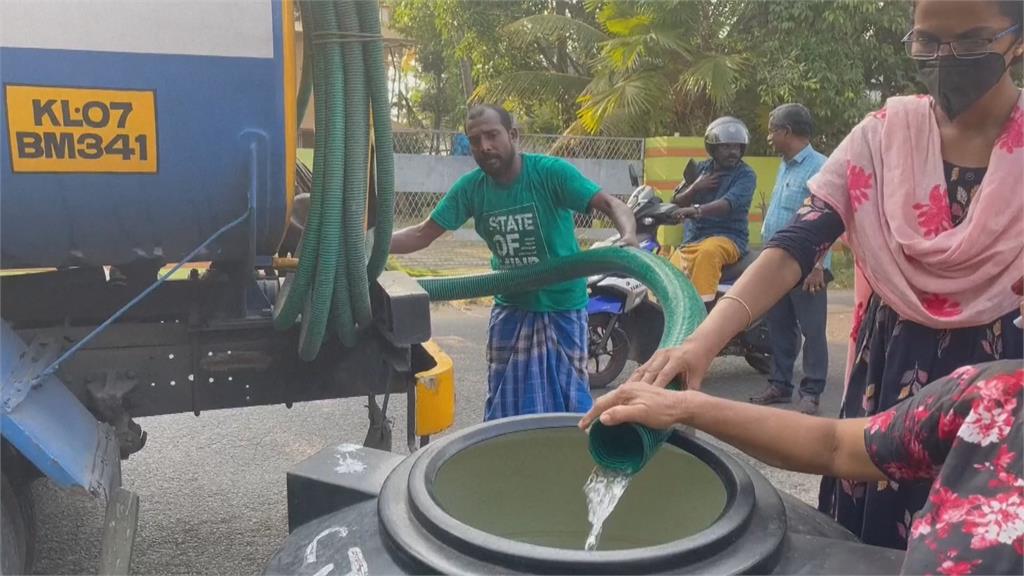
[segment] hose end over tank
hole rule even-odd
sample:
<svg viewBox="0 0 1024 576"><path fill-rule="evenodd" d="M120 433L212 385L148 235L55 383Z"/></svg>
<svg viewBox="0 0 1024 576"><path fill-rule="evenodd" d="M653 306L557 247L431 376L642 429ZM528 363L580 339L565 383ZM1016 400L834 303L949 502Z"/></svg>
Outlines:
<svg viewBox="0 0 1024 576"><path fill-rule="evenodd" d="M631 475L635 474L644 468L670 434L670 430L658 430L635 424L626 424L607 426L598 421L593 424L589 432L589 451L595 463L606 469Z"/></svg>
<svg viewBox="0 0 1024 576"><path fill-rule="evenodd" d="M504 292L536 289L549 284L601 273L619 273L635 278L648 286L662 307L665 317L664 329L659 347L663 348L678 345L696 329L706 316L705 306L688 278L666 260L644 251L630 248L608 247L590 250L524 267L468 277L421 279L420 283L433 300L465 299ZM597 421L590 430L590 451L596 463L607 468L633 474L642 469L668 436L668 431L651 429L640 425L626 424L608 427Z"/></svg>

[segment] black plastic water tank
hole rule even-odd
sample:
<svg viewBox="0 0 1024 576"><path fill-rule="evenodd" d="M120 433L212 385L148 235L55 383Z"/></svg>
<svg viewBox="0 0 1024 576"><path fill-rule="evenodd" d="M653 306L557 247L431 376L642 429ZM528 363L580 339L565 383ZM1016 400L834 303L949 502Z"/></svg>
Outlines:
<svg viewBox="0 0 1024 576"><path fill-rule="evenodd" d="M588 525L582 488L591 468L584 437L575 427L578 415L543 415L507 419L472 427L437 442L400 461L364 448L327 449L299 466L303 471L289 476L289 517L305 519L322 511L323 515L296 527L270 561L266 571L273 574L520 573L717 573L806 573L889 574L898 572L903 553L859 544L851 534L814 509L778 491L758 472L701 440L676 432L650 467L638 474L608 521L598 551L583 551ZM386 467L392 467L381 487L378 480Z"/></svg>

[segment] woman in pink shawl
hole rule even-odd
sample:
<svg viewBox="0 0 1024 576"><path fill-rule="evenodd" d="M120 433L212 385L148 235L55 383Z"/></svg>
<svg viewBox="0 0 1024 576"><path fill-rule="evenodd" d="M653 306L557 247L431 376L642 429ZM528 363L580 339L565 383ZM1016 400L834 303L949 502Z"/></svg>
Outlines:
<svg viewBox="0 0 1024 576"><path fill-rule="evenodd" d="M847 379L841 418L872 417L915 393L926 383L948 375L961 366L1006 358L1019 360L1024 352L1024 334L1013 322L1024 310L1019 289L1024 270L1024 99L1009 73L1021 60L1024 50L1021 38L1023 5L1020 1L917 0L913 29L903 41L930 95L893 98L855 127L809 185L813 194L790 226L776 234L763 252L696 332L682 346L657 353L632 378L664 387L676 375L684 375L688 387L698 389L709 364L729 339L762 314L806 276L832 243L843 234L856 259L856 311L847 366ZM867 543L905 549L913 514L924 506L929 488L926 483L859 483L823 478L819 505ZM1011 466L1021 469L1021 451L1016 452Z"/></svg>

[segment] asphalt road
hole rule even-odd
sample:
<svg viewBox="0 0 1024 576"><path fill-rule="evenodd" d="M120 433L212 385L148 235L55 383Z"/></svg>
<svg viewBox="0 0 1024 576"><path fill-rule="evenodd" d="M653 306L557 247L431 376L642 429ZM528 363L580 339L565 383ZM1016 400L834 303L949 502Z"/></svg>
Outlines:
<svg viewBox="0 0 1024 576"><path fill-rule="evenodd" d="M197 417L188 414L140 419L149 436L146 448L124 463L125 484L140 495L141 510L132 572L140 574L258 574L287 534L285 472L291 466L328 444L362 441L366 430L365 400L341 400L309 403L288 409L283 406L209 412ZM103 513L100 503L83 494L64 491L38 480L33 487L38 525L35 572L49 574L87 574L96 572ZM484 345L489 308L483 306L457 307L438 307L433 314L435 340L452 356L456 367L457 395L456 429L481 422L486 388ZM705 382L706 392L742 400L762 389L765 381L740 359L719 358ZM839 337L847 328L837 327L831 349L830 378L821 406L824 416L838 413L845 348ZM758 466L776 486L813 504L817 494L817 478ZM395 423L395 450L404 450L405 401L401 398L391 400L389 412ZM832 319L837 325L848 321L849 295L833 296Z"/></svg>

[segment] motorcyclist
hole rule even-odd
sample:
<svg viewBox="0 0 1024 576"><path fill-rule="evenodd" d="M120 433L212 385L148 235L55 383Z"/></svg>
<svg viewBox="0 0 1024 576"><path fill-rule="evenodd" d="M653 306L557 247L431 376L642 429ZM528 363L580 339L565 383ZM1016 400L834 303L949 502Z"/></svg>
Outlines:
<svg viewBox="0 0 1024 576"><path fill-rule="evenodd" d="M690 278L704 302L709 305L714 301L723 268L738 261L746 254L748 247L748 215L756 184L756 172L742 160L749 141L749 132L744 123L737 118L726 116L714 120L707 128L704 140L709 159L697 164L696 177L692 182L685 180L678 186L672 202L682 208L677 214L680 219L687 218L684 240L678 251L681 268Z"/></svg>

